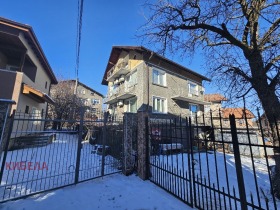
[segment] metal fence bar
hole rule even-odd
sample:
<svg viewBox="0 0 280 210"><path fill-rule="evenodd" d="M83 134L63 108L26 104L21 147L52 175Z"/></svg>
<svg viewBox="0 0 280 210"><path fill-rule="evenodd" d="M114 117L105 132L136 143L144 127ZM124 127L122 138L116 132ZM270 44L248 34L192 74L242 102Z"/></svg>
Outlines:
<svg viewBox="0 0 280 210"><path fill-rule="evenodd" d="M76 185L79 181L80 162L81 154L82 145L81 141L82 142L83 126L84 110L85 109L81 108L80 113L80 117L79 132L78 145L77 152L77 156L75 170L75 183Z"/></svg>
<svg viewBox="0 0 280 210"><path fill-rule="evenodd" d="M239 190L239 194L241 202L241 206L242 210L244 210L248 209L247 207L247 203L246 194L243 176L242 165L241 161L239 148L238 141L236 126L235 121L235 117L234 115L230 115L229 117L230 121L231 131L232 138L234 151L234 155L236 168L237 177Z"/></svg>
<svg viewBox="0 0 280 210"><path fill-rule="evenodd" d="M14 110L13 113L11 117L11 121L9 127L7 138L7 141L5 142L4 149L4 153L2 161L1 169L0 174L0 185L2 182L3 175L4 171L4 168L6 163L8 148L9 144L9 140L11 135L13 124L15 112Z"/></svg>

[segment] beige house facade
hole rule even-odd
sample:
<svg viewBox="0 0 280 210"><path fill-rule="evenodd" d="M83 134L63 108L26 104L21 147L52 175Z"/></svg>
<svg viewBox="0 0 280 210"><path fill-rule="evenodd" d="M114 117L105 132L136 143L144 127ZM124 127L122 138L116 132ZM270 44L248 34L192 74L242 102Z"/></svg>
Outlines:
<svg viewBox="0 0 280 210"><path fill-rule="evenodd" d="M2 18L0 18L0 98L13 100L17 103L12 108L19 112L45 115L47 107L47 103L53 103L52 99L49 96L50 88L51 84L56 84L57 80L37 39L33 30L30 26Z"/></svg>
<svg viewBox="0 0 280 210"><path fill-rule="evenodd" d="M203 80L210 81L209 79L160 55L148 49L141 46L115 46L112 49L104 75L102 84L108 86L108 90L105 102L111 115L116 119L122 118L124 112L135 113L139 111L147 112L151 118L163 118L173 116L177 116L186 117L194 115L198 112L204 110L204 105L209 103L204 101L204 88L202 84Z"/></svg>
<svg viewBox="0 0 280 210"><path fill-rule="evenodd" d="M81 100L83 105L86 107L85 114L86 117L91 118L94 116L101 117L102 113L102 108L103 100L104 96L103 95L92 88L79 81L78 81L77 85L77 89L76 91L77 95ZM76 83L76 81L75 80L68 80L72 85L74 90Z"/></svg>

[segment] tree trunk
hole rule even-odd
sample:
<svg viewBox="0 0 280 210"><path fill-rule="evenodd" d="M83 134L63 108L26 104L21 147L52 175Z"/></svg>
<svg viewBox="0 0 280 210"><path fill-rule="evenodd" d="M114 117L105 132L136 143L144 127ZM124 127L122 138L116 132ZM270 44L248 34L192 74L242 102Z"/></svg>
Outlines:
<svg viewBox="0 0 280 210"><path fill-rule="evenodd" d="M259 88L255 88L262 104L264 110L270 126L272 131L273 141L273 145L277 147L275 149L274 147L275 169L275 174L272 174L273 190L275 195L279 198L280 198L280 163L279 136L279 130L277 130L277 123L279 126L280 120L280 103L276 94L275 95L275 90L271 90L266 82L267 85L263 84L259 84Z"/></svg>
<svg viewBox="0 0 280 210"><path fill-rule="evenodd" d="M277 125L280 121L280 103L276 93L275 87L269 85L267 76L266 72L264 68L263 58L261 52L257 50L255 50L248 52L244 52L245 57L249 60L249 64L251 69L252 76L252 80L251 82L252 86L256 91L265 113L272 131L273 139L273 144L278 149L274 148L275 168L275 173L272 177L272 182L274 195L280 198L280 157L279 142L279 138L277 129Z"/></svg>

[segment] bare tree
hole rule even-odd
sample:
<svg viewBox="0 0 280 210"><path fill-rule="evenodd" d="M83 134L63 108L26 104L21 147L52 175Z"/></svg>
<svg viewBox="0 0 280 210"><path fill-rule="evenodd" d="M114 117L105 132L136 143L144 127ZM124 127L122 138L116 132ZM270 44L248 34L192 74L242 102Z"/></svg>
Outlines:
<svg viewBox="0 0 280 210"><path fill-rule="evenodd" d="M51 97L54 99L55 103L54 105L50 105L48 109L48 116L52 119L54 119L58 121L54 121L53 128L57 129L61 129L62 125L64 124L60 122L66 122L64 121L59 121L62 120L67 120L69 121L74 120L79 118L80 111L80 107L84 106L83 105L82 101L74 94L74 90L75 86L74 86L72 81L60 81L57 85L53 85L51 88Z"/></svg>
<svg viewBox="0 0 280 210"><path fill-rule="evenodd" d="M151 14L147 19L147 23L142 28L144 37L151 43L158 43L161 52L168 51L172 53L180 51L191 55L198 48L202 49L207 57L208 69L221 85L226 87L233 95L240 95L250 93L255 93L259 100L274 131L274 145L279 145L279 139L275 131L275 124L280 121L280 108L279 95L280 71L279 67L280 61L280 2L276 0L163 0L159 0L155 3L150 3L147 1L145 5L150 10ZM280 158L279 151L275 151L276 159L276 165L280 166ZM280 183L278 185L278 197L280 197ZM277 168L278 175L280 175L280 167Z"/></svg>

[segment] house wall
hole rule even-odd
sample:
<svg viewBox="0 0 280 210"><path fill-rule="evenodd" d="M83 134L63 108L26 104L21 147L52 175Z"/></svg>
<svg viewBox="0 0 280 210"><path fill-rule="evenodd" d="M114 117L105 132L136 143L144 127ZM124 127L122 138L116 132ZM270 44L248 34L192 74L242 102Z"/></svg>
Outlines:
<svg viewBox="0 0 280 210"><path fill-rule="evenodd" d="M96 109L96 113L94 113L98 116L100 115L102 111L102 107L103 99L99 94L92 92L93 91L79 84L77 87L77 94L79 98L84 99L89 101L88 104L84 104L86 105ZM98 104L92 104L92 99L97 99L101 102ZM73 85L75 85L74 82ZM89 99L91 100L88 100Z"/></svg>
<svg viewBox="0 0 280 210"><path fill-rule="evenodd" d="M202 87L201 80L195 80L185 77L177 74L167 69L156 66L149 64L149 90L150 94L149 99L149 103L153 106L153 96L161 97L166 98L167 102L167 111L169 115L174 116L172 115L186 117L190 116L189 105L194 103L178 100L174 100L171 98L180 95L186 97L188 96L189 87L188 86L189 82L194 83L198 85L198 89L199 95L197 96L192 96L193 99L199 100L203 101L203 94L199 93L203 89ZM166 86L156 85L158 84L153 84L152 78L153 76L153 69L158 69L164 71L166 74ZM205 106L199 105L199 110L203 111ZM166 64L161 66L167 66ZM152 114L155 115L160 115L158 114ZM152 112L152 110L149 111Z"/></svg>
<svg viewBox="0 0 280 210"><path fill-rule="evenodd" d="M200 92L203 90L202 83L202 79L199 78L191 74L185 73L186 71L183 72L179 69L173 70L177 72L175 73L165 68L174 68L174 66L167 64L163 62L155 64L151 60L148 62L143 62L143 55L134 51L130 51L128 55L127 51L120 54L120 58L125 59L129 54L130 72L125 76L127 77L131 73L137 70L137 83L134 88L133 93L137 99L137 111L148 111L152 117L160 117L160 118L176 116L180 115L183 117L190 116L189 107L190 103L185 101L173 100L172 97L180 95L187 97L188 95L188 88L189 81L198 85L198 96L193 96L193 99L203 101L203 93ZM167 102L167 114L156 114L152 112L153 100L153 96L161 97L166 98ZM155 68L166 72L166 86L161 86L153 83L153 69ZM118 116L122 116L124 112L128 112L128 100L132 98L127 98L129 99L124 100L124 106L117 106L117 101L111 103L109 110L112 114L113 107L115 107L115 112ZM109 82L108 87L109 101L113 99L118 97L117 94L110 94L110 86L114 86L112 82ZM204 106L199 104L199 110L204 111ZM119 85L120 90L125 84L123 83ZM186 78L187 75L190 78ZM179 75L181 73L184 75Z"/></svg>

